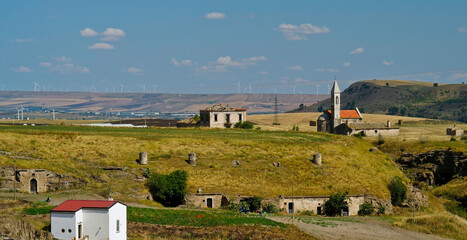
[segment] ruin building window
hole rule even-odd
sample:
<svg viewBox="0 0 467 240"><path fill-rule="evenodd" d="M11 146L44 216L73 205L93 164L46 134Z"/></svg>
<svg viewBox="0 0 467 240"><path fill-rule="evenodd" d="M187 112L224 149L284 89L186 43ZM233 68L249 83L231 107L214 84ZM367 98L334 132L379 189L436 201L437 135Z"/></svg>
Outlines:
<svg viewBox="0 0 467 240"><path fill-rule="evenodd" d="M214 114L214 121L217 122L218 120L218 115L216 114Z"/></svg>
<svg viewBox="0 0 467 240"><path fill-rule="evenodd" d="M340 97L336 96L336 104L339 104L339 98Z"/></svg>
<svg viewBox="0 0 467 240"><path fill-rule="evenodd" d="M65 233L65 229L61 229L61 232L64 233Z"/></svg>
<svg viewBox="0 0 467 240"><path fill-rule="evenodd" d="M120 232L120 220L116 220L116 231L117 233Z"/></svg>
<svg viewBox="0 0 467 240"><path fill-rule="evenodd" d="M242 114L241 113L237 115L239 115L239 120L241 123L242 119Z"/></svg>
<svg viewBox="0 0 467 240"><path fill-rule="evenodd" d="M226 114L226 122L229 123L230 123L230 114Z"/></svg>

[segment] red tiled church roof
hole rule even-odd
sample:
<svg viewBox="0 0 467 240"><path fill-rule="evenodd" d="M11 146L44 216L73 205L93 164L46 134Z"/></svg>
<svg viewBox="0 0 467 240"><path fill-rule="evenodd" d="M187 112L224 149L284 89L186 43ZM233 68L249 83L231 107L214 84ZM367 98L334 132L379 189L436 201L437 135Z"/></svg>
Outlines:
<svg viewBox="0 0 467 240"><path fill-rule="evenodd" d="M356 109L352 110L340 110L340 115L341 119L357 119L362 118ZM330 116L331 114L331 110L327 110L327 112Z"/></svg>
<svg viewBox="0 0 467 240"><path fill-rule="evenodd" d="M67 200L61 204L50 211L65 212L75 212L83 208L103 208L107 209L113 206L118 201L97 200Z"/></svg>

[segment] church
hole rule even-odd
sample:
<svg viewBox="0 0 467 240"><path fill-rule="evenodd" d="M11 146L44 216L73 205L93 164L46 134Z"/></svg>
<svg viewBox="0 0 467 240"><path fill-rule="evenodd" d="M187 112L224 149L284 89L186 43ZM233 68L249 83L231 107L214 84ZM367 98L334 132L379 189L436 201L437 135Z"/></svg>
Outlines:
<svg viewBox="0 0 467 240"><path fill-rule="evenodd" d="M350 110L340 110L340 103L341 99L340 94L341 92L337 83L335 80L331 92L331 110L328 110L318 117L317 122L317 132L325 132L343 135L350 135L362 132L367 136L390 135L399 135L399 127L391 127L391 124L388 120L386 124L376 123L364 123L363 118L358 108Z"/></svg>

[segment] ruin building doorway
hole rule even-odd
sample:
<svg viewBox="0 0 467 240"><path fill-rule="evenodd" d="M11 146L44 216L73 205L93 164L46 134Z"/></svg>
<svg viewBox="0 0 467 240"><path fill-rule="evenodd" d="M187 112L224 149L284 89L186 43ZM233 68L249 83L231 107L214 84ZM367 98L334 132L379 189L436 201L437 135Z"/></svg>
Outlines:
<svg viewBox="0 0 467 240"><path fill-rule="evenodd" d="M31 179L30 182L30 193L37 194L37 180L35 179Z"/></svg>
<svg viewBox="0 0 467 240"><path fill-rule="evenodd" d="M288 213L290 214L294 213L294 203L290 202L288 204Z"/></svg>
<svg viewBox="0 0 467 240"><path fill-rule="evenodd" d="M207 208L213 208L213 199L211 198L207 198Z"/></svg>

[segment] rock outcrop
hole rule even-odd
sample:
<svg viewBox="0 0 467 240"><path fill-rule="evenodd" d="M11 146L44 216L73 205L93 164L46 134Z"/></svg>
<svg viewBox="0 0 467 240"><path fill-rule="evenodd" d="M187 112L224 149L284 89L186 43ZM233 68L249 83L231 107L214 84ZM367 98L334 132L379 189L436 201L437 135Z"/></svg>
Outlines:
<svg viewBox="0 0 467 240"><path fill-rule="evenodd" d="M426 183L428 185L441 185L445 184L454 178L467 176L467 153L463 152L456 152L449 149L438 149L419 154L404 153L396 162L401 165L404 170L408 173L410 177L417 181Z"/></svg>

